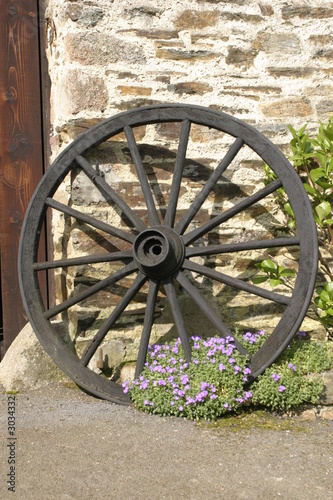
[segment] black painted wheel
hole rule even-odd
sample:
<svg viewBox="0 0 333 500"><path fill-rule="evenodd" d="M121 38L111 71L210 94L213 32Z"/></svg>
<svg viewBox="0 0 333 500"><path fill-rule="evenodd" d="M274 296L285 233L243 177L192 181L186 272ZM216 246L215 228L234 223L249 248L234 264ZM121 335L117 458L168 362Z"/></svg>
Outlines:
<svg viewBox="0 0 333 500"><path fill-rule="evenodd" d="M53 360L80 386L91 393L114 402L125 404L130 402L119 384L90 369L91 360L103 346L109 332L125 319L139 316L142 322L136 370L136 375L140 374L145 361L152 328L163 307L168 307L188 361L191 357L188 336L187 330L180 298L184 295L196 304L198 317L204 316L222 336L230 335L231 325L224 322L225 309L218 311L207 298L207 279L218 303L223 294L219 288L230 288L235 294L242 293L277 305L280 317L269 338L249 362L253 377L257 376L276 359L300 327L312 297L317 267L317 234L310 204L299 177L280 151L266 138L253 128L221 112L196 106L178 105L158 105L129 111L108 119L83 133L62 152L43 177L30 203L22 229L19 258L21 291L29 319L40 341ZM226 254L237 262L237 257L249 251L272 252L287 247L297 250L298 270L292 293L273 292L268 287L253 285L247 276L243 279L221 272ZM49 212L61 214L65 223L91 237L94 245L98 243L103 251L91 251L85 247L86 255L72 256L44 262L38 261L38 249L41 231ZM295 215L298 234L285 235L286 228L276 225L266 238L251 237L245 217L244 228L232 227L232 221L258 206L262 215L265 201L271 203L280 186L285 189ZM83 352L75 348L76 331L69 340L57 327L56 319L95 297L106 290L117 297L106 317L100 316L96 333L86 341ZM269 165L278 178L249 194L227 178L228 171L232 171L235 178L240 178L241 162L237 160L245 149ZM226 154L211 169L207 161L189 160L187 155L192 128L204 134L208 131L222 135L222 143L216 142L215 152L228 138ZM47 307L42 301L38 277L56 270L62 284L71 282L71 286L61 303ZM84 199L76 200L76 209L64 202L65 189L61 187L67 178L70 190L81 178L88 199L93 189L101 197L85 206ZM162 141L151 148L134 137L141 128L149 139L162 131ZM119 155L127 158L130 168L124 171L129 183L124 187L116 174L120 172ZM111 182L94 159L101 155L111 161ZM87 283L87 274L76 271L81 268L90 270L96 263L99 274ZM221 200L213 206L213 214L204 207L213 192L217 198L219 191ZM208 146L203 134L194 147L205 156ZM167 172L172 180L169 194L163 180ZM229 240L222 235L224 227L237 236ZM104 209L106 204L115 215L111 220ZM139 294L144 307L138 310L136 301ZM110 153L111 146L118 148L118 158ZM178 127L177 150L172 147ZM157 180L156 172L161 167L162 181ZM237 342L239 352L246 354L245 349ZM181 192L184 183L190 188L186 193ZM128 192L136 186L136 196ZM170 142L169 151L162 142ZM58 196L62 188L62 202ZM69 279L74 268L75 276ZM266 209L265 216L272 216Z"/></svg>

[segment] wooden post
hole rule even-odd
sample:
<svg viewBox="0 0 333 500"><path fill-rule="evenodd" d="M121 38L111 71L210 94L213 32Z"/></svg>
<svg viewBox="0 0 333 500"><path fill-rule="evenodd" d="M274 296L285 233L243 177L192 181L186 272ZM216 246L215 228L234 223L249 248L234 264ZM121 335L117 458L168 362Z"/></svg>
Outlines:
<svg viewBox="0 0 333 500"><path fill-rule="evenodd" d="M21 300L18 281L17 256L21 227L27 206L35 188L43 173L43 134L41 97L39 31L38 0L0 0L1 11L0 22L0 233L1 265L1 287L4 337L2 349L4 353L27 321L26 315Z"/></svg>

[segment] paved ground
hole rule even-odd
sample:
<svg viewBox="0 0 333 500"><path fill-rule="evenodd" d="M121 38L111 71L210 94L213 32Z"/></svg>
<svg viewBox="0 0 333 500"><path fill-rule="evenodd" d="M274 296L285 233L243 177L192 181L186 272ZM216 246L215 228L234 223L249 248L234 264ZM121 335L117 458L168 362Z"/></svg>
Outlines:
<svg viewBox="0 0 333 500"><path fill-rule="evenodd" d="M274 417L271 422L273 429L260 428L262 422L261 417L252 417L256 424L247 430L241 429L243 421L222 430L176 418L164 418L142 414L132 408L120 406L93 398L80 391L58 386L49 386L43 389L16 395L15 441L8 439L7 418L8 394L0 394L0 437L3 444L0 459L0 498L41 499L147 499L251 499L333 500L333 422L325 421L303 422L290 418ZM6 482L10 467L8 460L11 449L10 442L15 460L15 493L8 491Z"/></svg>

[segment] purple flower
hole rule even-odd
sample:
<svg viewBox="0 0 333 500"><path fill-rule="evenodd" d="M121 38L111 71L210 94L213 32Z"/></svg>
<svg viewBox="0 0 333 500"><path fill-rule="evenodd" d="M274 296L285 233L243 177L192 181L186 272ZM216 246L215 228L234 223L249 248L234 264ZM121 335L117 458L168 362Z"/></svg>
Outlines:
<svg viewBox="0 0 333 500"><path fill-rule="evenodd" d="M217 398L216 394L212 394L210 397L211 401L212 400Z"/></svg>
<svg viewBox="0 0 333 500"><path fill-rule="evenodd" d="M244 399L246 400L252 397L252 393L250 391L246 391L244 395Z"/></svg>
<svg viewBox="0 0 333 500"><path fill-rule="evenodd" d="M289 363L288 365L288 369L289 368L293 370L296 371L296 366L295 366L291 363Z"/></svg>
<svg viewBox="0 0 333 500"><path fill-rule="evenodd" d="M298 335L299 340L301 340L305 338L306 338L306 332L304 331L300 331L299 330Z"/></svg>
<svg viewBox="0 0 333 500"><path fill-rule="evenodd" d="M274 381L278 381L280 379L280 375L276 374L272 374L271 377Z"/></svg>
<svg viewBox="0 0 333 500"><path fill-rule="evenodd" d="M127 386L125 387L124 387L123 391L125 394L129 391L129 387Z"/></svg>
<svg viewBox="0 0 333 500"><path fill-rule="evenodd" d="M219 365L219 371L221 371L225 370L225 366L221 363Z"/></svg>
<svg viewBox="0 0 333 500"><path fill-rule="evenodd" d="M229 406L229 405L226 401L226 404L225 402L223 406L226 408L230 407Z"/></svg>
<svg viewBox="0 0 333 500"><path fill-rule="evenodd" d="M195 403L195 399L190 397L187 397L186 400L186 404L189 405L189 404L193 404Z"/></svg>
<svg viewBox="0 0 333 500"><path fill-rule="evenodd" d="M284 385L280 385L279 388L279 392L281 392L281 393L285 391L286 387Z"/></svg>
<svg viewBox="0 0 333 500"><path fill-rule="evenodd" d="M174 401L170 401L170 405L173 406L174 406L175 402L174 404Z"/></svg>
<svg viewBox="0 0 333 500"><path fill-rule="evenodd" d="M210 384L206 382L202 382L201 385L201 391L205 390L205 389L210 387Z"/></svg>
<svg viewBox="0 0 333 500"><path fill-rule="evenodd" d="M229 363L231 364L235 363L235 359L233 358L229 358Z"/></svg>
<svg viewBox="0 0 333 500"><path fill-rule="evenodd" d="M195 358L194 360L193 358L193 363L196 365L200 364L199 363L199 361Z"/></svg>
<svg viewBox="0 0 333 500"><path fill-rule="evenodd" d="M242 371L242 370L237 364L234 368L235 373L239 373L238 372Z"/></svg>
<svg viewBox="0 0 333 500"><path fill-rule="evenodd" d="M159 380L158 384L161 386L165 386L166 385L166 381L164 380Z"/></svg>
<svg viewBox="0 0 333 500"><path fill-rule="evenodd" d="M245 376L246 375L247 375L251 373L251 370L250 369L246 367L243 372Z"/></svg>
<svg viewBox="0 0 333 500"><path fill-rule="evenodd" d="M185 385L187 384L189 380L187 375L182 375L180 379L182 384Z"/></svg>
<svg viewBox="0 0 333 500"><path fill-rule="evenodd" d="M179 406L179 408L178 408L181 413L183 410L183 406Z"/></svg>

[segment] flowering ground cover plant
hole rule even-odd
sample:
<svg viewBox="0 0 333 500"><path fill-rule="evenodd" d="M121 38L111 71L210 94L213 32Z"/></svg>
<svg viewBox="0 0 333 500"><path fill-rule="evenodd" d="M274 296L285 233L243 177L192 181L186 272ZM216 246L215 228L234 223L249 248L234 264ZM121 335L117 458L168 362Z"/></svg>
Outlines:
<svg viewBox="0 0 333 500"><path fill-rule="evenodd" d="M304 332L300 332L280 358L278 362L274 364L249 387L250 370L247 366L247 358L239 354L234 344L234 337L230 336L226 338L214 337L207 339L197 336L191 337L192 362L187 364L180 340L167 344L149 346L146 364L139 379L123 383L123 392L128 393L137 408L147 412L163 415L183 416L189 419L200 419L213 420L227 413L238 412L252 405L265 406L271 410L287 409L305 402L315 403L323 389L323 383L319 376L307 377L309 373L317 372L329 369L332 365L332 356L325 345L308 340ZM263 330L254 334L248 332L241 336L235 334L250 354L254 354L268 337Z"/></svg>

